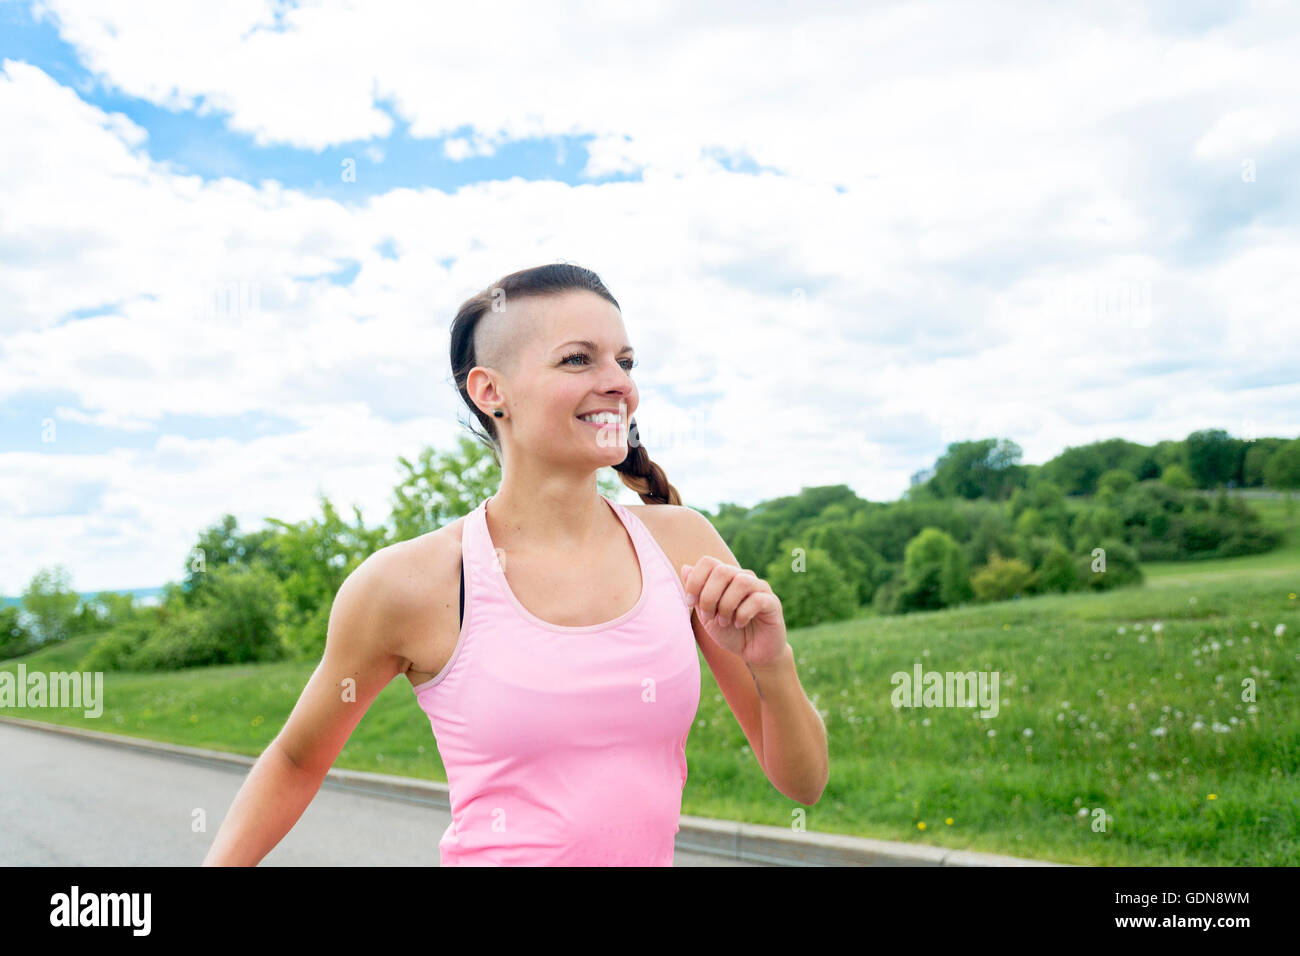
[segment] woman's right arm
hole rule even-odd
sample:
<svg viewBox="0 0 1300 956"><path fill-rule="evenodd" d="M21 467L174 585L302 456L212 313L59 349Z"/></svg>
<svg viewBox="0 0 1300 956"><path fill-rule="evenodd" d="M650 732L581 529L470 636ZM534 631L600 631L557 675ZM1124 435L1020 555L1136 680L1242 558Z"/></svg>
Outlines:
<svg viewBox="0 0 1300 956"><path fill-rule="evenodd" d="M410 611L410 602L402 599L401 590L406 578L394 563L396 545L374 552L343 581L331 607L324 654L279 734L258 759L239 790L203 862L204 866L255 866L282 840L311 802L346 741L374 699L405 666L404 659L391 649L392 637L402 631L400 616Z"/></svg>

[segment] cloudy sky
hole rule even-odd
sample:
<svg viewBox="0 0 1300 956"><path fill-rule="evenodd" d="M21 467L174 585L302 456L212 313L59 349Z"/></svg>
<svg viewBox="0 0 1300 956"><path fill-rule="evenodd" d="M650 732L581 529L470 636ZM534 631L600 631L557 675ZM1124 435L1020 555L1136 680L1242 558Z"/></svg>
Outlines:
<svg viewBox="0 0 1300 956"><path fill-rule="evenodd" d="M639 360L641 437L689 504L710 509L842 482L874 501L893 499L955 439L1012 438L1036 464L1072 445L1117 436L1148 443L1215 426L1245 437L1299 433L1300 12L1286 2L890 3L476 3L0 2L0 594L18 594L40 567L64 562L79 590L154 586L177 577L199 530L231 512L245 528L317 514L317 491L375 524L386 517L398 456L452 446L466 416L448 370L448 327L461 301L509 271L566 258L595 269L618 299Z"/></svg>

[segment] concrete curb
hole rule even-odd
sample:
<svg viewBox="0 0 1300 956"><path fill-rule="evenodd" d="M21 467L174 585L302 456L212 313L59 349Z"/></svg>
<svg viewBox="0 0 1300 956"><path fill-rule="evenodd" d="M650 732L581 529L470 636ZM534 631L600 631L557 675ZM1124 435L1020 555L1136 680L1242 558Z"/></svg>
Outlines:
<svg viewBox="0 0 1300 956"><path fill-rule="evenodd" d="M676 849L746 861L789 866L1070 866L1064 864L946 848L807 831L799 832L777 827L685 815L680 817ZM191 747L0 715L0 722L202 764L247 773L257 758L210 749ZM328 771L322 786L412 802L450 810L447 784L421 779L335 768Z"/></svg>

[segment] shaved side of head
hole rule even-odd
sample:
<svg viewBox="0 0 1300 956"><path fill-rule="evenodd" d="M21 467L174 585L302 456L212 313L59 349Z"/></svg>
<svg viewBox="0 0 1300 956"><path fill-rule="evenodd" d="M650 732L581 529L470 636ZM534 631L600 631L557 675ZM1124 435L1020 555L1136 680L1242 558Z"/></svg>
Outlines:
<svg viewBox="0 0 1300 956"><path fill-rule="evenodd" d="M495 369L509 375L516 369L523 344L529 340L535 327L535 310L529 308L525 298L507 304L505 309L498 311L490 308L484 312L475 330L474 337L475 358L478 365Z"/></svg>

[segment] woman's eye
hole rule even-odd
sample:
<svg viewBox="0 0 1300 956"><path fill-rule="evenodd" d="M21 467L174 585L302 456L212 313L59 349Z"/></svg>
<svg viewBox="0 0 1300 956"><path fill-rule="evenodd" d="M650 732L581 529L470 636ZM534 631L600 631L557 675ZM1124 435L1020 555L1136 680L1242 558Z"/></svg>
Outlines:
<svg viewBox="0 0 1300 956"><path fill-rule="evenodd" d="M578 352L569 354L562 359L562 364L567 364L573 359L582 359L585 361L587 357L586 353ZM619 362L629 372L640 363L633 359L624 359Z"/></svg>

